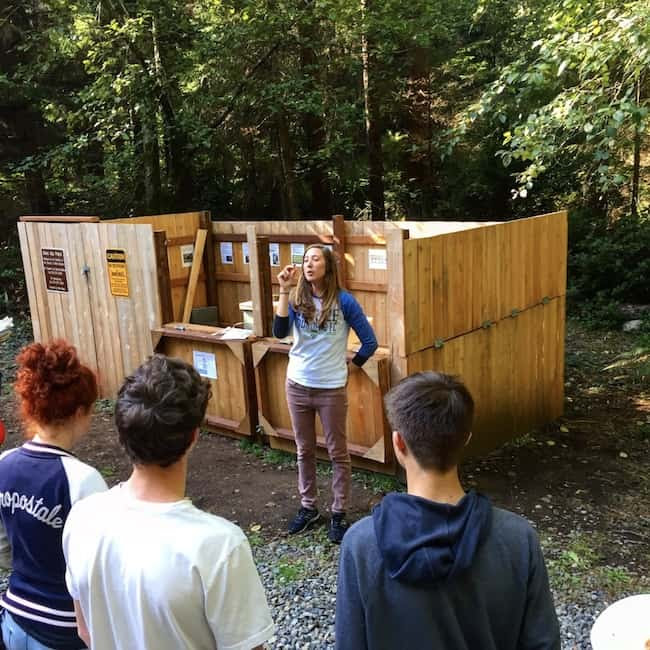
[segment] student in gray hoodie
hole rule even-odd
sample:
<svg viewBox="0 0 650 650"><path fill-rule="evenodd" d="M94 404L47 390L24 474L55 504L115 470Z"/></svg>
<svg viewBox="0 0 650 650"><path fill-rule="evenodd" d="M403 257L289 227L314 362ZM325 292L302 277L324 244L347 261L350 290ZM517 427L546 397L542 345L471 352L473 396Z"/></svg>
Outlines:
<svg viewBox="0 0 650 650"><path fill-rule="evenodd" d="M439 649L444 650L560 650L559 628L538 538L530 524L518 515L493 507L486 497L471 490L466 493L460 484L457 467L463 449L470 439L474 407L473 399L465 386L454 377L433 372L421 372L404 379L388 393L385 400L396 459L406 471L408 493L389 493L370 515L351 527L343 540L340 558L335 628L337 650Z"/></svg>

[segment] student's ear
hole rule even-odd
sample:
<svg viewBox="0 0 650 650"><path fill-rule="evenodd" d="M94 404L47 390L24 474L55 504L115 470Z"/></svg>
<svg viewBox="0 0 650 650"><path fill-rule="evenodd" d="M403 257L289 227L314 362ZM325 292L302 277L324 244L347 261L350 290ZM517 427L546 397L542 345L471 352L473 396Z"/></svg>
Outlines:
<svg viewBox="0 0 650 650"><path fill-rule="evenodd" d="M200 430L198 426L192 433L191 438L190 447L189 445L188 451L191 450L195 446L198 441Z"/></svg>
<svg viewBox="0 0 650 650"><path fill-rule="evenodd" d="M393 431L392 435L392 439L393 447L395 453L395 457L399 460L407 453L407 447L403 437L399 431Z"/></svg>
<svg viewBox="0 0 650 650"><path fill-rule="evenodd" d="M472 432L470 431L465 442L465 445L463 446L467 446L472 438Z"/></svg>

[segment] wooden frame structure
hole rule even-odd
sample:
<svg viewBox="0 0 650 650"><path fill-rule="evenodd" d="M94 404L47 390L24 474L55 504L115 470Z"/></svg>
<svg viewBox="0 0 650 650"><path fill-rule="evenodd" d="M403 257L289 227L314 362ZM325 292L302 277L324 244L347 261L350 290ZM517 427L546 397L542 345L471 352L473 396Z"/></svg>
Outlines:
<svg viewBox="0 0 650 650"><path fill-rule="evenodd" d="M217 306L220 327L242 322L240 303L252 300L254 328L247 353L240 354L210 338L210 345L237 357L244 367L231 372L241 385L228 393L248 408L248 419L227 415L222 404L211 414L213 427L238 435L252 435L258 419L275 446L292 447L283 394L286 348L270 338L277 273L284 265L301 259L304 248L317 241L331 246L338 258L340 284L354 295L372 321L380 345L385 350L370 373L365 373L367 386L349 384L351 402L357 399L355 391L374 390L365 397L378 407L387 388L411 372L428 369L461 375L475 397L477 416L470 452L483 452L563 413L564 321L566 285L567 213L560 212L509 222L350 222L337 215L330 221L211 221L208 212L150 216L96 223L97 218L25 218L19 225L36 340L56 335L70 337L101 369L111 365L101 393L110 396L125 374L154 349L142 332L164 337L164 347L188 354L187 346L202 343L209 334L162 328L163 323L177 322L194 307ZM85 281L76 276L69 283L80 295L72 311L63 298L50 295L38 273L43 242L54 248L70 245L70 265L87 265L85 248L97 248L101 258L110 246L126 250L129 284L133 289L128 308L123 297L111 297L107 272L97 267L90 276L103 278L95 286L110 298L89 293ZM390 471L393 462L386 423L362 414L348 426L359 440L350 443L357 463ZM120 330L120 359L110 357L114 332ZM54 326L69 313L86 327ZM97 229L97 235L76 234L80 228ZM203 253L192 257L194 245L198 253L204 240Z"/></svg>

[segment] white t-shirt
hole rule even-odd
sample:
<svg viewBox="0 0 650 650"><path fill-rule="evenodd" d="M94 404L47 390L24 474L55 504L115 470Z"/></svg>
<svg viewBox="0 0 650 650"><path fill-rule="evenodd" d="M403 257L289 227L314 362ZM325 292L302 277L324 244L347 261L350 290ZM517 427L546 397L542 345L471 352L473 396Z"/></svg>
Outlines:
<svg viewBox="0 0 650 650"><path fill-rule="evenodd" d="M262 644L274 634L274 627L264 593L246 537L239 527L222 518L199 510L186 499L172 503L154 503L137 500L131 496L127 487L119 485L109 491L89 497L73 507L64 528L63 546L67 564L66 582L73 598L79 601L90 633L93 650L208 650L248 650Z"/></svg>

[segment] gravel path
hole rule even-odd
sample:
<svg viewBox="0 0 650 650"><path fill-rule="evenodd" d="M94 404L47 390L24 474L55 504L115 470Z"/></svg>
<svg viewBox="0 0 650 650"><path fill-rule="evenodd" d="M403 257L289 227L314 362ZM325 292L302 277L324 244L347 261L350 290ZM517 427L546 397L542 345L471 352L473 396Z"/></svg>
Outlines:
<svg viewBox="0 0 650 650"><path fill-rule="evenodd" d="M262 579L277 628L277 634L269 645L275 650L299 650L316 649L329 650L334 648L334 613L336 594L338 548L332 548L327 541L321 540L319 532L313 532L298 540L277 540L267 545L254 547L254 556ZM597 615L608 605L598 593L586 595L591 602L586 608L573 604L563 604L556 593L556 607L561 629L562 650L590 650L589 633ZM297 567L293 573L287 567Z"/></svg>
<svg viewBox="0 0 650 650"><path fill-rule="evenodd" d="M259 544L253 539L255 560L264 585L278 633L268 645L273 650L329 650L334 648L334 617L338 555L338 548L330 545L319 530L295 540L278 540L265 545ZM590 650L589 633L596 617L607 605L597 593L590 594L592 603L587 607L561 603L556 595L557 612L561 628L562 650ZM0 576L0 594L6 587L6 577Z"/></svg>

